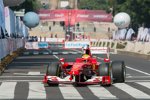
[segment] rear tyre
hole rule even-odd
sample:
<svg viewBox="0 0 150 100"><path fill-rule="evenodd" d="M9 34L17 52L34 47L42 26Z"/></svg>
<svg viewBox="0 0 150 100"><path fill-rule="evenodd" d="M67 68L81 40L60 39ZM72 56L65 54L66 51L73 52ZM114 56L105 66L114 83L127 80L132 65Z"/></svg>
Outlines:
<svg viewBox="0 0 150 100"><path fill-rule="evenodd" d="M58 63L53 63L49 64L49 66L47 68L47 73L46 71L47 75L52 76L59 76L60 68ZM50 86L58 86L58 83L53 84L53 83L48 82L47 84Z"/></svg>
<svg viewBox="0 0 150 100"><path fill-rule="evenodd" d="M112 66L113 80L114 78L113 82L118 83L126 82L125 81L126 73L124 61L113 61L111 65Z"/></svg>

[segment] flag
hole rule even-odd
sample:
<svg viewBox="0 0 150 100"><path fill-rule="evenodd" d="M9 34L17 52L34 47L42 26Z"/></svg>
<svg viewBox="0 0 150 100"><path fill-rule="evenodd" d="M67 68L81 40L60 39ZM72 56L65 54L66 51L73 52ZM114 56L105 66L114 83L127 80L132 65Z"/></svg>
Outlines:
<svg viewBox="0 0 150 100"><path fill-rule="evenodd" d="M1 26L4 33L5 35L5 21L4 8L3 0L0 0L0 26Z"/></svg>
<svg viewBox="0 0 150 100"><path fill-rule="evenodd" d="M144 27L139 27L138 30L137 40L139 41L142 40L142 36L144 29Z"/></svg>
<svg viewBox="0 0 150 100"><path fill-rule="evenodd" d="M131 40L132 33L133 35L135 33L133 29L131 28L129 28L127 32L126 39L127 40Z"/></svg>
<svg viewBox="0 0 150 100"><path fill-rule="evenodd" d="M148 28L144 28L141 38L142 41L145 41L146 39L146 37L148 33Z"/></svg>

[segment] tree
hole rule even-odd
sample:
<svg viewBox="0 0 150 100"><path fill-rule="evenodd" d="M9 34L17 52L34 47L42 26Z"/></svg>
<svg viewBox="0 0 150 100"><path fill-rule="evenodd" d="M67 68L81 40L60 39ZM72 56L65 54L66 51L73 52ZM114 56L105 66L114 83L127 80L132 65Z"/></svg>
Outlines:
<svg viewBox="0 0 150 100"><path fill-rule="evenodd" d="M150 4L150 0L117 0L117 1L116 5L112 5L115 6L114 9L114 15L118 13L119 12L125 12L129 14L131 18L131 25L136 31L137 29L137 28L143 24L146 26L144 27L150 27L150 19L149 21L150 15L150 6L149 8Z"/></svg>
<svg viewBox="0 0 150 100"><path fill-rule="evenodd" d="M24 0L26 1L19 6L11 7L12 10L16 10L25 9L25 12L31 11L35 11L35 12L39 10L41 7L42 6L39 0Z"/></svg>
<svg viewBox="0 0 150 100"><path fill-rule="evenodd" d="M104 10L108 10L109 9L108 0L80 0L79 5L79 9L84 9L97 10L101 10L99 9Z"/></svg>

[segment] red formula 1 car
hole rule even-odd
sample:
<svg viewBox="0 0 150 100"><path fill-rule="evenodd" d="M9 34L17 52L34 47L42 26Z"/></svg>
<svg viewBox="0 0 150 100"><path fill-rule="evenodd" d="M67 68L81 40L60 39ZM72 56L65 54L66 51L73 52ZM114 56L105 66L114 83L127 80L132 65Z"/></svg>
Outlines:
<svg viewBox="0 0 150 100"><path fill-rule="evenodd" d="M109 86L113 83L118 82L124 82L125 80L126 73L125 69L125 65L123 61L112 61L111 63L110 59L106 58L101 62L98 62L97 59L85 54L85 55L82 56L82 58L76 58L76 61L74 62L65 62L65 59L63 58L60 59L59 63L52 63L48 66L46 74L44 77L43 82L44 84L48 84L49 86L53 85L57 85L62 83L66 84L68 83L72 83L76 85L87 84L99 84L105 86Z"/></svg>

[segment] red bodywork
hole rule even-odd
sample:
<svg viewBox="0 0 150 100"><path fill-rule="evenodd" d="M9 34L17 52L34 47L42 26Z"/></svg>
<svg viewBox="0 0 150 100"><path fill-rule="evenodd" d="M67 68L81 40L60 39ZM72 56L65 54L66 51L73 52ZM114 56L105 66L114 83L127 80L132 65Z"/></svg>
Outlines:
<svg viewBox="0 0 150 100"><path fill-rule="evenodd" d="M98 71L100 66L100 62L97 62L97 59L90 56L86 56L88 57L78 58L77 57L75 62L65 62L65 59L63 58L61 58L59 64L63 73L65 73L68 78L69 79L61 78L59 77L61 76L55 76L45 75L44 78L43 83L55 83L53 84L58 83L72 83L76 82L80 84L94 84L109 85L113 82L111 82L111 77L109 76L99 76L99 72ZM74 80L76 76L79 76L84 73L84 68L90 68L94 74L91 78L85 81L78 81ZM107 59L104 59L104 62L108 62L111 60Z"/></svg>

